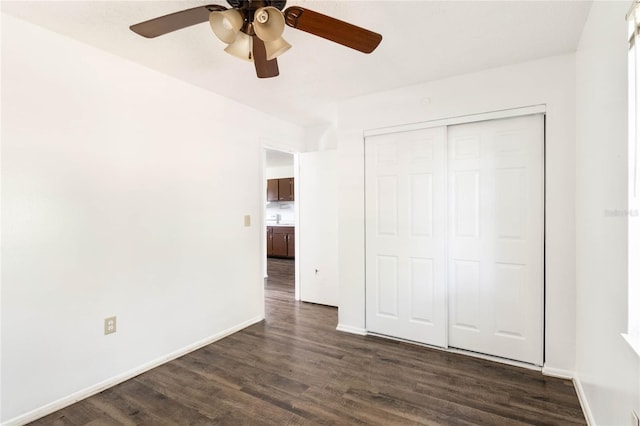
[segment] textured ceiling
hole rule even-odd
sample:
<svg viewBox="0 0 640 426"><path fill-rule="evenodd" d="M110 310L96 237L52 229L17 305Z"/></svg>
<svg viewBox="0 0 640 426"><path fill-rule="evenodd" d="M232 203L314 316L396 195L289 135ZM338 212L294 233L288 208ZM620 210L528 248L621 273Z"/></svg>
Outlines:
<svg viewBox="0 0 640 426"><path fill-rule="evenodd" d="M129 25L165 14L204 4L227 4L221 0L205 1L80 1L58 2L2 1L2 11L115 54L278 117L305 126L321 126L334 118L336 102L346 98L476 71L575 51L591 2L575 1L346 1L290 0L286 6L299 5L381 33L384 40L376 51L367 55L288 27L283 35L294 47L279 58L280 76L272 79L256 79L253 64L237 59L223 52L224 44L215 37L206 23L152 39L143 38L128 30Z"/></svg>

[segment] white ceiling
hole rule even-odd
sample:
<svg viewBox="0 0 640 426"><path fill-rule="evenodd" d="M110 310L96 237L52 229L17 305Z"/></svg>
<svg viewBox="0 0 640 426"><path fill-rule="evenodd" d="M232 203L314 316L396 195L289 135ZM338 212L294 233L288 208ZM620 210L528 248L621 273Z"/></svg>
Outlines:
<svg viewBox="0 0 640 426"><path fill-rule="evenodd" d="M347 98L490 68L575 51L591 4L587 1L354 1L290 0L286 6L299 5L381 33L384 41L370 56L288 27L283 35L294 47L279 58L280 76L272 79L256 79L253 64L239 60L223 52L224 44L214 37L207 22L153 39L142 38L129 30L129 25L159 16L203 4L226 4L225 0L189 1L76 1L58 2L2 1L2 11L105 50L286 120L305 126L317 126L330 122L335 115L336 102Z"/></svg>

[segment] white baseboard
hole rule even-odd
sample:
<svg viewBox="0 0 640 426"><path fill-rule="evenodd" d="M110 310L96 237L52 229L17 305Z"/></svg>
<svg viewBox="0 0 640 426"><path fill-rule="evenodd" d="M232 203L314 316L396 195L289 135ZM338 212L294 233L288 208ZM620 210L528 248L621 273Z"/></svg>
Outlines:
<svg viewBox="0 0 640 426"><path fill-rule="evenodd" d="M553 368L554 367L543 366L542 371L543 375L564 379L573 380L574 378L574 372L569 370Z"/></svg>
<svg viewBox="0 0 640 426"><path fill-rule="evenodd" d="M135 368L86 388L6 421L2 423L2 426L20 426L29 423L98 393L141 374L154 368L194 351L263 320L265 316L257 316L206 338Z"/></svg>
<svg viewBox="0 0 640 426"><path fill-rule="evenodd" d="M342 324L338 324L336 328L337 331L345 332L358 335L364 336L368 334L366 329L362 328L355 327Z"/></svg>
<svg viewBox="0 0 640 426"><path fill-rule="evenodd" d="M542 372L543 374L548 376L572 380L579 401L584 415L588 425L596 425L581 382L577 374L573 371L548 367L544 366Z"/></svg>
<svg viewBox="0 0 640 426"><path fill-rule="evenodd" d="M573 383L586 421L589 426L595 426L596 424L585 393L581 382L579 376L575 375L573 379Z"/></svg>

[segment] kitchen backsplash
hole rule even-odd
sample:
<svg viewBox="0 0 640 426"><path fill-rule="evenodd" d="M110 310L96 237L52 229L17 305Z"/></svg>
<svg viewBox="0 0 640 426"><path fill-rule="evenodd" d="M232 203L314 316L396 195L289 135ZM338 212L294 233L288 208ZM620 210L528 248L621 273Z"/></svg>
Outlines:
<svg viewBox="0 0 640 426"><path fill-rule="evenodd" d="M276 222L278 214L280 218L280 223L289 224L295 224L295 202L288 202L271 202L267 203L266 208L266 219L268 223L272 222Z"/></svg>

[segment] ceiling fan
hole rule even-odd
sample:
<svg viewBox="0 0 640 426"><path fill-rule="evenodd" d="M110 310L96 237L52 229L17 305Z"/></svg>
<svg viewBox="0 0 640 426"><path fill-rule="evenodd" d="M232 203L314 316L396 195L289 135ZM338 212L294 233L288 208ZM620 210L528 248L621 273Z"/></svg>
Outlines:
<svg viewBox="0 0 640 426"><path fill-rule="evenodd" d="M213 31L220 40L228 44L226 52L239 58L254 62L258 78L275 77L279 75L277 57L292 47L282 37L285 25L329 40L364 53L372 53L383 39L381 35L371 31L311 10L297 6L292 6L284 10L287 0L227 0L231 8L218 5L203 5L156 18L130 26L131 30L144 37L152 38L197 24L209 21Z"/></svg>

